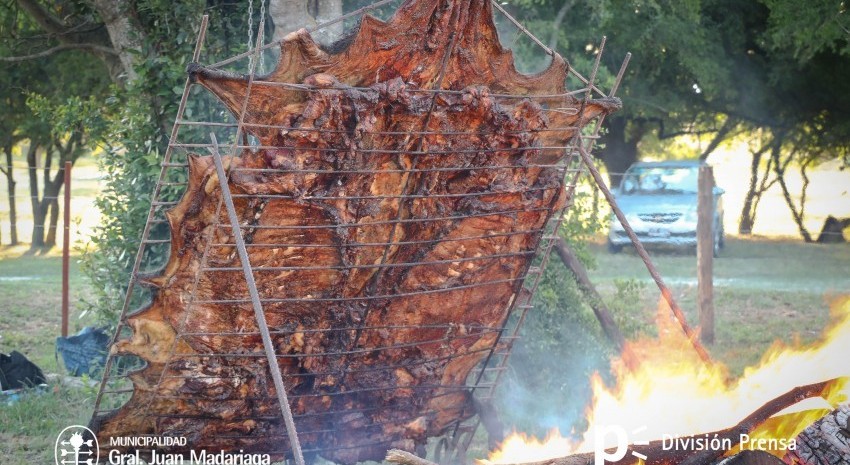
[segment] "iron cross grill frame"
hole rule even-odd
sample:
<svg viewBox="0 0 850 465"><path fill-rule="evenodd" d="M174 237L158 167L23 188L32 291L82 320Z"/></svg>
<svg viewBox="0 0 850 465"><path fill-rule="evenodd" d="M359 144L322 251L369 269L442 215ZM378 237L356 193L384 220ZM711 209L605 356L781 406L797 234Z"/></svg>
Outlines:
<svg viewBox="0 0 850 465"><path fill-rule="evenodd" d="M228 182L231 173L242 168L226 169L214 131L233 131L230 155L235 156L245 149L276 148L249 144L244 130L250 126L285 130L293 128L244 122L244 115L252 86L275 85L308 92L313 90L304 85L263 81L256 78L256 67L261 53L277 43L262 44L265 18L261 18L257 41L253 50L216 63L210 67L220 68L250 57L248 91L244 99L242 115L237 122L190 121L184 113L193 86L189 79L185 83L172 132L163 160L112 344L128 337L127 319L142 275L140 268L150 249L170 245L171 238L153 238L152 233L159 225L167 223L163 213L177 202L164 199L169 188L183 188L187 183L170 181L172 170L185 172L188 168L188 149L207 149L212 153L223 196L217 207L216 219L224 205L229 223L214 226L240 232L234 235L235 243L215 243L210 236L206 240L200 266L195 274L192 296L203 273L241 270L249 289L249 298L211 301L190 300L175 341L183 337L205 334L186 330L192 305L207 303L231 304L250 303L254 311L264 348L263 353L218 354L204 353L191 356L253 357L267 360L291 449L285 453L299 465L304 465L304 454L325 451L329 449L301 450L295 421L306 416L340 413L331 411L292 415L289 403L294 396L287 396L284 379L298 374L283 375L275 361L280 357L305 357L310 355L277 354L270 337L286 331L270 330L265 322L263 303L287 301L303 301L307 298L263 298L259 295L246 247L273 247L280 244L245 244L243 228L233 207L233 198L269 196L230 193ZM469 391L482 401L492 399L524 320L532 305L532 299L539 285L565 215L571 206L578 180L588 167L597 184L601 180L590 155L603 121L604 115L564 146L534 146L536 150L563 153L562 159L554 164L529 164L522 167L555 168L564 176L558 189L565 189L568 201L562 207L552 210L550 218L541 230L521 230L505 234L542 234L542 239L527 268L515 282L519 290L509 306L506 316L501 325L477 329L497 334L492 345L481 350L484 360L465 383L458 385L419 385L416 389L451 391ZM123 356L109 354L104 370L104 375L95 402L92 424L111 413L133 389L127 387L127 374L134 366L118 362ZM438 460L462 461L480 422L477 416L470 421L457 422L449 435L440 440L437 450ZM604 97L614 97L631 56L626 55L610 92L604 93L594 84L605 43L603 37L589 79L570 67L569 74L585 86L568 94L583 98L580 113L594 94ZM219 268L207 266L206 259L212 247L235 247L240 257L241 267ZM434 151L422 150L421 140L428 135L449 133L428 130L425 123L419 132L375 132L380 135L421 137L417 150L404 152L413 155L425 154L434 155ZM209 142L180 142L178 137L185 126L209 131ZM383 0L312 28L311 32L365 13L393 1ZM495 8L550 55L555 54L502 8L497 2L492 2ZM305 331L385 331L411 328L396 326L359 326L355 328L309 329ZM445 337L439 340L420 341L415 344L446 342L465 336L452 335L452 325L422 325L418 328L445 329ZM199 61L209 17L203 16L193 57L194 63ZM381 263L367 266L381 270L391 267L435 264L439 262L385 263L385 256ZM498 100L549 98L554 96L491 94ZM451 167L421 168L415 166L399 171L425 173L443 170L459 170ZM180 357L173 346L159 380L160 385L167 378L168 364ZM453 218L403 219L399 216L391 222L394 226L407 221L436 221ZM439 83L432 89L416 89L435 95L459 92L439 88ZM361 246L387 246L400 244L391 236L385 243L357 244ZM368 301L378 298L405 298L404 294L392 296L365 296L358 298ZM218 336L239 336L247 333L236 331L209 333ZM476 167L485 171L517 167L502 165ZM394 197L402 201L413 199L414 195L376 196L380 198ZM299 172L299 170L264 169L254 168L253 171ZM160 417L186 418L186 414L155 414ZM355 347L335 355L356 355L359 351ZM413 360L400 366L420 365L421 360ZM398 349L393 347L369 348L370 351ZM279 267L282 272L306 267ZM310 302L336 300L309 298ZM273 415L265 420L275 421L281 418ZM502 254L482 257L495 258L512 254ZM544 130L561 131L568 128L550 128ZM382 371L397 367L390 366L377 368ZM390 386L370 389L400 389ZM484 282L464 286L493 284ZM307 435L317 431L300 431ZM416 293L444 291L425 290ZM308 248L312 244L297 244ZM363 173L352 169L351 174ZM457 285L446 290L460 289Z"/></svg>

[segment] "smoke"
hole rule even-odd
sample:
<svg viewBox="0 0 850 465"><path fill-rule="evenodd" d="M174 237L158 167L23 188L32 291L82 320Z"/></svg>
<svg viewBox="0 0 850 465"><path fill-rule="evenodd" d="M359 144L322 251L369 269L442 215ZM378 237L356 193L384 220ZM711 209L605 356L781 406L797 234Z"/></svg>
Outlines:
<svg viewBox="0 0 850 465"><path fill-rule="evenodd" d="M565 435L572 433L580 436L586 427L585 412L590 403L592 394L590 377L596 371L606 379L610 377L611 344L605 338L591 310L584 304L572 278L560 263L551 263L537 293L534 308L530 310L520 333L521 339L515 342L508 368L496 392L495 404L503 423L508 431L515 430L543 438L550 429L557 428Z"/></svg>

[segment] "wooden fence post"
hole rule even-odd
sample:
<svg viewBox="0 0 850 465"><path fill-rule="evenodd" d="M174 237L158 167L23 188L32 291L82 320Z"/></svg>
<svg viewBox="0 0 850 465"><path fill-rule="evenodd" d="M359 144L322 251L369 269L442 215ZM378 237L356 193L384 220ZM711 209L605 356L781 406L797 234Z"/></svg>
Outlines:
<svg viewBox="0 0 850 465"><path fill-rule="evenodd" d="M709 344L715 341L715 327L713 297L713 274L714 238L714 192L714 181L712 169L709 165L702 165L699 170L698 192L697 255L698 283L698 307L702 342Z"/></svg>

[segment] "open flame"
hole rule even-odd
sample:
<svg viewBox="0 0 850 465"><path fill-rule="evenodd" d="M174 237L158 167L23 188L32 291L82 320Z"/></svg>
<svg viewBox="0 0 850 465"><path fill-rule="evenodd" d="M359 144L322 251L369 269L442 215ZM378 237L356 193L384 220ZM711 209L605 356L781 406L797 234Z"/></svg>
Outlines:
<svg viewBox="0 0 850 465"><path fill-rule="evenodd" d="M716 431L733 426L764 404L796 387L850 376L850 295L836 299L832 306L833 322L818 342L802 347L792 347L778 340L766 353L756 367L747 368L740 379L729 380L726 368L718 363L709 366L702 362L673 320L666 304L659 304L657 319L659 338L629 342L627 348L639 361L638 367L627 368L621 359L614 363L615 386L609 388L597 374L592 380L593 398L586 415L590 426L579 441L572 441L553 431L542 441L514 432L485 462L500 464L530 462L554 458L581 452L592 452L594 444L593 432L599 427L617 426L636 434L628 439L632 441L660 440L666 435L690 436ZM836 406L850 398L850 383L846 378L833 384L821 398L809 399L780 412L750 434L752 438L794 439L802 430ZM780 456L784 450L770 450Z"/></svg>

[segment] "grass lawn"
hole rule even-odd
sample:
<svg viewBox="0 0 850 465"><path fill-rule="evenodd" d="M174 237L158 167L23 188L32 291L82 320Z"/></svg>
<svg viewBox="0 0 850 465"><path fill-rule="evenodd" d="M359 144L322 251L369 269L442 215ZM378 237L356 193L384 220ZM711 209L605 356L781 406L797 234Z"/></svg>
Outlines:
<svg viewBox="0 0 850 465"><path fill-rule="evenodd" d="M0 342L0 352L8 353L14 349L24 354L47 373L63 373L54 356L54 340L60 334L61 316L61 257L22 255L26 248L0 247ZM48 389L23 395L16 401L0 400L0 455L3 464L21 464L52 463L52 452L56 435L65 427L74 424L86 424L91 413L95 391L89 388L73 387L60 382L50 384ZM81 301L86 295L85 281L79 273L76 258L72 257L70 274L71 286L70 333L74 333L87 323L79 318Z"/></svg>
<svg viewBox="0 0 850 465"><path fill-rule="evenodd" d="M797 240L729 238L725 249L714 262L716 343L707 347L714 357L728 366L732 376L740 375L745 367L755 364L767 348L777 340L787 343L804 343L816 339L829 321L829 302L831 297L850 292L850 245L805 244ZM635 317L652 325L660 294L639 257L631 250L615 255L609 254L602 245L591 248L598 265L589 274L603 295L612 295L616 280L635 279L645 283L641 301L634 307ZM650 250L650 254L677 301L684 308L689 322L698 323L697 308L696 256L670 251Z"/></svg>
<svg viewBox="0 0 850 465"><path fill-rule="evenodd" d="M47 373L63 373L54 356L54 340L60 335L61 315L61 248L55 248L46 253L28 254L28 245L0 247L0 352L7 353L17 349ZM91 413L95 391L90 388L73 387L62 382L52 382L47 389L24 394L13 401L0 397L0 462L11 465L53 463L53 449L56 436L65 426L87 423ZM72 246L85 239L99 220L99 213L92 203L98 189L100 175L92 159L84 158L78 161L72 172L72 215L71 236ZM33 225L26 166L19 158L15 165L19 240L29 242ZM70 333L74 334L89 322L79 317L86 292L86 280L80 275L76 257L72 255L70 271ZM4 203L0 207L4 244L9 238L8 204L5 200L5 178L1 178ZM61 217L57 241L61 242Z"/></svg>

